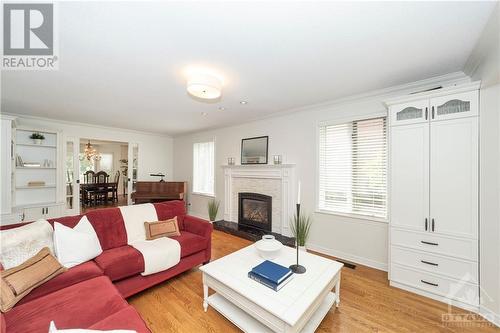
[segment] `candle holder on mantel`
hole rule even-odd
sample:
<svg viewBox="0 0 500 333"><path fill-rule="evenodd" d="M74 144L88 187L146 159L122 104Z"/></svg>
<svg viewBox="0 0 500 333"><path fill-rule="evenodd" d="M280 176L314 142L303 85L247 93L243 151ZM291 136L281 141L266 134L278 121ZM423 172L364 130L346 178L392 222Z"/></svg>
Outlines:
<svg viewBox="0 0 500 333"><path fill-rule="evenodd" d="M233 157L229 157L228 160L228 165L235 165L235 159Z"/></svg>
<svg viewBox="0 0 500 333"><path fill-rule="evenodd" d="M306 268L303 266L299 264L299 243L297 235L298 230L299 226L300 212L300 203L297 203L296 206L297 211L296 226L295 228L296 232L295 238L296 240L296 264L290 265L289 267L293 273L300 274L302 274L306 272ZM300 184L299 186L299 198L300 196Z"/></svg>
<svg viewBox="0 0 500 333"><path fill-rule="evenodd" d="M274 155L273 157L273 161L275 165L279 165L282 164L282 156L280 155Z"/></svg>

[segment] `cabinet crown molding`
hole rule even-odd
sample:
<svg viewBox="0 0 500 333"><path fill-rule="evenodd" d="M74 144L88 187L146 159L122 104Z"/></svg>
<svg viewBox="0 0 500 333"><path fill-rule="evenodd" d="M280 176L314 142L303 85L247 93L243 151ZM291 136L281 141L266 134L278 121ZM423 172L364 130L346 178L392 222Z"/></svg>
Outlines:
<svg viewBox="0 0 500 333"><path fill-rule="evenodd" d="M452 94L464 92L476 90L480 90L481 81L474 81L474 82L445 87L431 91L412 94L389 99L383 102L388 107L392 105L419 100L449 95Z"/></svg>

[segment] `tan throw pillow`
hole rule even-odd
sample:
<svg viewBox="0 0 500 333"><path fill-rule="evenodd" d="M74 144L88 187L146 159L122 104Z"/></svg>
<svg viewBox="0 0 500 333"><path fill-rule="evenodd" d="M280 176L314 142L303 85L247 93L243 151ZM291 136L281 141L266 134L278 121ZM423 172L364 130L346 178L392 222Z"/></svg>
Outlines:
<svg viewBox="0 0 500 333"><path fill-rule="evenodd" d="M51 253L49 248L45 247L32 257L20 265L0 272L0 308L1 312L8 312L12 307L32 290L67 270L65 267L63 267Z"/></svg>
<svg viewBox="0 0 500 333"><path fill-rule="evenodd" d="M180 233L177 220L177 217L173 217L175 218L163 221L151 222L146 222L144 223L146 231L146 239L151 240L156 239L161 237L180 236Z"/></svg>

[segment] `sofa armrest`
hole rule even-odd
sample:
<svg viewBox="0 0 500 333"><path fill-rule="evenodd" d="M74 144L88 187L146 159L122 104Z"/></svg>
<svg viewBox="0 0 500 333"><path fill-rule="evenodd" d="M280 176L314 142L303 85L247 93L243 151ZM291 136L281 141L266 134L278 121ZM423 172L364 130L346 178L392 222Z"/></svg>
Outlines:
<svg viewBox="0 0 500 333"><path fill-rule="evenodd" d="M184 230L196 234L205 238L211 238L211 235L213 228L212 224L209 221L189 215L185 215L184 220Z"/></svg>

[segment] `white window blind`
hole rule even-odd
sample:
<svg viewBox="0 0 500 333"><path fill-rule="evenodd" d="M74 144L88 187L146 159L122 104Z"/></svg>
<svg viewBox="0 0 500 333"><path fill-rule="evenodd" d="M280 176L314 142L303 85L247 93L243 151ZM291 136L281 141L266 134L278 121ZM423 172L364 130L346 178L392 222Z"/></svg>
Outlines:
<svg viewBox="0 0 500 333"><path fill-rule="evenodd" d="M386 117L356 121L337 125L321 125L319 129L319 200L318 205L320 210L343 213L356 214L381 218L386 218L387 212L387 150Z"/></svg>
<svg viewBox="0 0 500 333"><path fill-rule="evenodd" d="M194 143L193 148L193 192L209 195L214 195L214 155L215 145L214 141Z"/></svg>

